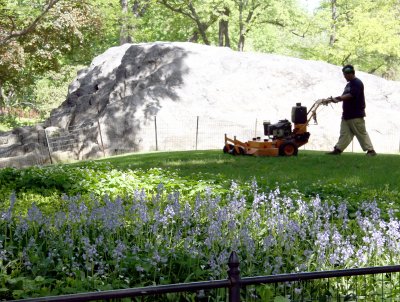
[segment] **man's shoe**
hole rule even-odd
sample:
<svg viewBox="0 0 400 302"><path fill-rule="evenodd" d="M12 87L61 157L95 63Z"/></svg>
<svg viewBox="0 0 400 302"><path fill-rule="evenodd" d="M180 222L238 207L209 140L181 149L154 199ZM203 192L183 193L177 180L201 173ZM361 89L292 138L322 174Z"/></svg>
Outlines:
<svg viewBox="0 0 400 302"><path fill-rule="evenodd" d="M376 150L368 150L366 154L368 156L375 156L378 154L374 151Z"/></svg>
<svg viewBox="0 0 400 302"><path fill-rule="evenodd" d="M336 148L334 148L334 150L330 152L325 153L327 154L332 155L339 155L343 152L342 151Z"/></svg>

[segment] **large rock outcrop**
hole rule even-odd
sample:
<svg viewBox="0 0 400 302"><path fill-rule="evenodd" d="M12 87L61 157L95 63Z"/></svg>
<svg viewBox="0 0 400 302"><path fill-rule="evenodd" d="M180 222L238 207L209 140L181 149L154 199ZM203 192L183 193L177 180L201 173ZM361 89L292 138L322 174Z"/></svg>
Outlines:
<svg viewBox="0 0 400 302"><path fill-rule="evenodd" d="M319 98L340 95L346 83L341 73L341 67L317 61L310 61L269 54L235 52L229 49L189 43L159 43L129 44L111 48L101 55L95 58L89 67L79 72L76 79L71 83L66 100L60 107L53 110L50 117L43 125L15 129L10 132L0 134L0 166L34 164L67 159L84 159L132 151L163 150L180 150L222 148L224 133L246 140L263 135L262 120L274 122L290 117L291 107L298 102L309 107ZM366 73L357 72L357 76L364 81L367 100L367 127L378 152L394 153L399 151L400 123L398 116L400 109L400 83L386 80ZM319 125L310 126L311 138L305 149L331 150L338 136L341 110L340 105L323 107L318 117ZM353 150L361 150L356 141ZM46 148L48 140L51 148Z"/></svg>

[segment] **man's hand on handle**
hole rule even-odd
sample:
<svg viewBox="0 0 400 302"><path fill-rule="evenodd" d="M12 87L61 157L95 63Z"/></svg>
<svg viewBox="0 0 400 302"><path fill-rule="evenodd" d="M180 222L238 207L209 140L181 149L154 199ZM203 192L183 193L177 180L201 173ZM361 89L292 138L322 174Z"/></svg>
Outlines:
<svg viewBox="0 0 400 302"><path fill-rule="evenodd" d="M330 97L328 98L318 100L318 103L324 105L329 105L327 104L334 102L332 103L336 103L340 101L341 100L337 100L338 96L337 98Z"/></svg>
<svg viewBox="0 0 400 302"><path fill-rule="evenodd" d="M330 97L325 99L321 99L320 102L321 104L326 105L330 104L331 103L337 103L342 101L342 100L341 96L337 96L339 97Z"/></svg>
<svg viewBox="0 0 400 302"><path fill-rule="evenodd" d="M339 96L334 98L333 97L332 102L337 103L342 101L342 98Z"/></svg>

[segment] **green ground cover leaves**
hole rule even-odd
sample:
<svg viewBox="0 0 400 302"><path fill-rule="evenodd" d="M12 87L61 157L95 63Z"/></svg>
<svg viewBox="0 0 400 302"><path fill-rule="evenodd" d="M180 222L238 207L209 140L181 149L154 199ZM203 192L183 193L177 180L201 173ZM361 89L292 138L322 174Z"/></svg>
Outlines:
<svg viewBox="0 0 400 302"><path fill-rule="evenodd" d="M395 155L381 155L371 159L362 154L345 154L334 158L319 152L304 151L292 158L279 157L275 158L234 157L217 150L135 154L79 163L22 169L7 168L0 170L0 245L0 296L5 299L64 294L69 293L213 279L226 278L226 264L231 250L238 251L243 276L262 275L400 263L400 224L398 213L400 198L397 186L400 178L398 170L388 171L388 167L399 167L400 157ZM285 292L291 292L292 297L311 294L311 289L294 283L290 288L281 288ZM268 288L255 288L254 296L275 299L285 296L278 290L272 297ZM345 295L342 284L331 284L332 290ZM377 285L373 278L367 282L370 289ZM323 293L314 288L314 297Z"/></svg>

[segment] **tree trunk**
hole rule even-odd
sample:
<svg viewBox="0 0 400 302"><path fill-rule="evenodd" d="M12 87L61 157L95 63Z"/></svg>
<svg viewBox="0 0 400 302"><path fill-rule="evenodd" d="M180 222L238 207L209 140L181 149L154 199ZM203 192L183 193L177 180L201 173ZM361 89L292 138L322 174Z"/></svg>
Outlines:
<svg viewBox="0 0 400 302"><path fill-rule="evenodd" d="M243 13L244 5L243 0L241 0L239 3L239 38L238 47L238 51L243 51L244 47L245 35L245 27L243 19Z"/></svg>
<svg viewBox="0 0 400 302"><path fill-rule="evenodd" d="M176 6L172 1L166 0L157 0L156 2L166 7L172 11L183 15L188 18L196 24L196 29L193 34L189 39L189 41L197 41L198 37L200 37L206 45L210 45L210 42L207 36L207 29L218 20L218 14L211 14L208 20L201 20L192 1L179 1L187 4L180 6Z"/></svg>
<svg viewBox="0 0 400 302"><path fill-rule="evenodd" d="M253 3L252 4L248 11L247 15L246 20L243 20L243 16L244 6L245 4L243 0L239 1L239 34L238 51L243 51L244 49L245 38L251 27L249 26L252 22L255 11L255 10L260 6Z"/></svg>
<svg viewBox="0 0 400 302"><path fill-rule="evenodd" d="M226 6L224 9L223 15L219 22L219 45L220 47L224 46L226 47L230 47L229 28L229 22L228 20L230 13L229 9Z"/></svg>
<svg viewBox="0 0 400 302"><path fill-rule="evenodd" d="M207 45L210 45L210 43L208 39L206 31L209 26L201 21L191 1L190 1L188 5L188 7L190 11L197 26L199 33L202 38L203 42Z"/></svg>
<svg viewBox="0 0 400 302"><path fill-rule="evenodd" d="M244 34L240 34L238 45L238 51L243 52L244 50L245 37Z"/></svg>
<svg viewBox="0 0 400 302"><path fill-rule="evenodd" d="M198 35L198 31L195 31L192 36L188 39L189 42L198 43L198 39L199 39Z"/></svg>
<svg viewBox="0 0 400 302"><path fill-rule="evenodd" d="M132 11L135 17L138 18L143 17L145 14L150 3L149 4L149 0L144 1L134 0L132 7Z"/></svg>
<svg viewBox="0 0 400 302"><path fill-rule="evenodd" d="M5 107L5 95L3 89L2 83L0 80L0 110Z"/></svg>
<svg viewBox="0 0 400 302"><path fill-rule="evenodd" d="M14 96L14 91L12 90L11 89L8 93L8 95L5 93L2 82L0 80L0 107L1 109L5 108L9 108L10 106L11 101Z"/></svg>
<svg viewBox="0 0 400 302"><path fill-rule="evenodd" d="M120 38L120 45L122 45L126 43L131 43L132 39L129 32L129 21L128 14L129 0L120 0L122 16L121 19Z"/></svg>
<svg viewBox="0 0 400 302"><path fill-rule="evenodd" d="M329 45L332 47L334 44L336 40L336 30L337 12L337 0L331 0L331 17L332 19L331 32Z"/></svg>
<svg viewBox="0 0 400 302"><path fill-rule="evenodd" d="M202 23L198 23L199 33L200 31L200 36L201 36L203 41L206 45L210 45L210 41L209 41L206 33L207 27Z"/></svg>

